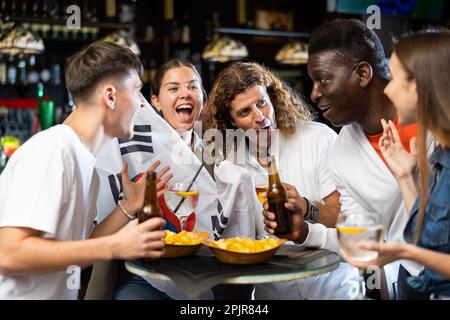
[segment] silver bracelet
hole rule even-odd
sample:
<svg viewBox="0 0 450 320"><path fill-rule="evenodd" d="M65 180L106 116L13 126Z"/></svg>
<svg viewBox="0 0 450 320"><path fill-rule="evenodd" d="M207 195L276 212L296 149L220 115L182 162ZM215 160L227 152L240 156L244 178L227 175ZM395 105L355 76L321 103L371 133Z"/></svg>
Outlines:
<svg viewBox="0 0 450 320"><path fill-rule="evenodd" d="M136 218L135 216L131 216L122 205L121 200L119 200L118 203L118 205L123 214L130 220L134 220Z"/></svg>

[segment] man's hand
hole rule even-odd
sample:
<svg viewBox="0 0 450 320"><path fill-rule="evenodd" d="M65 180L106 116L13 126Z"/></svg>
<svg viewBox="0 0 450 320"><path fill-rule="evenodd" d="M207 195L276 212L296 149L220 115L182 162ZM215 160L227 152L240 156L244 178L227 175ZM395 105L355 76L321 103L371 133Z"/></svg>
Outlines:
<svg viewBox="0 0 450 320"><path fill-rule="evenodd" d="M131 260L141 258L158 259L164 254L164 243L165 231L160 229L165 225L165 221L161 218L152 218L140 224L139 225L137 219L131 221L123 228L115 234L111 236L112 242L112 247L113 259Z"/></svg>
<svg viewBox="0 0 450 320"><path fill-rule="evenodd" d="M291 220L292 230L293 230L290 234L280 235L281 238L285 238L296 242L303 243L308 235L308 226L303 217L306 212L307 208L306 202L299 194L294 186L284 183L287 193L288 197L288 201L284 205L288 210L291 216ZM264 202L264 222L266 226L265 229L269 234L274 234L277 226L275 219L275 214L269 211L268 201ZM265 193L261 195L265 197L267 196Z"/></svg>

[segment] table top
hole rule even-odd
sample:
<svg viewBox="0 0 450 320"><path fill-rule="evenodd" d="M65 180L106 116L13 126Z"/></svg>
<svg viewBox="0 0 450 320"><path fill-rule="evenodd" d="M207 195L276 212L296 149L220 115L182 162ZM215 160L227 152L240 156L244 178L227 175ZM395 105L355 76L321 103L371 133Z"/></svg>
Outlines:
<svg viewBox="0 0 450 320"><path fill-rule="evenodd" d="M126 262L125 267L130 272L148 279L171 280L175 282L178 288L186 288L199 287L198 291L209 289L218 284L246 284L269 283L301 279L311 277L332 271L339 266L340 260L339 255L327 250L319 250L303 249L294 245L283 245L271 259L264 263L252 265L231 265L220 262L207 247L202 247L196 255L173 259L162 259L154 264L148 264L139 260Z"/></svg>

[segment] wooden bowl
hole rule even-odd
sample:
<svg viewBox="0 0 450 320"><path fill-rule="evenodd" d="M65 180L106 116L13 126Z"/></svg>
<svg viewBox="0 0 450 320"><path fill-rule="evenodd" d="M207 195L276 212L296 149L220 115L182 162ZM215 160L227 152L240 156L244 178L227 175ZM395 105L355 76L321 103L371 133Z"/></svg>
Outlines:
<svg viewBox="0 0 450 320"><path fill-rule="evenodd" d="M165 251L163 255L163 258L176 258L188 256L193 255L199 250L202 245L202 243L198 244L192 245L182 245L166 244L165 247Z"/></svg>
<svg viewBox="0 0 450 320"><path fill-rule="evenodd" d="M189 232L191 233L195 233L198 238L196 242L192 244L182 244L170 243L172 244L165 243L165 253L163 254L163 258L175 258L188 256L193 255L199 250L205 240L209 238L210 234L206 232Z"/></svg>
<svg viewBox="0 0 450 320"><path fill-rule="evenodd" d="M262 263L272 258L281 245L287 241L286 239L278 239L278 244L277 246L267 250L253 253L241 252L232 251L223 249L213 246L209 245L209 241L205 243L220 261L224 263L231 264L253 264Z"/></svg>

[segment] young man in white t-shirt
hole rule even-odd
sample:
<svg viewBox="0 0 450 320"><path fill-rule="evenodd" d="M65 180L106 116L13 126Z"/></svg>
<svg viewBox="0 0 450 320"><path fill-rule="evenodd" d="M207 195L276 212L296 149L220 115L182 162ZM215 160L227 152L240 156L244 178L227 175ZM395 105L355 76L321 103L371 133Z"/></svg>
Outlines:
<svg viewBox="0 0 450 320"><path fill-rule="evenodd" d="M133 136L133 119L144 102L140 91L142 84L139 77L142 72L142 66L139 60L130 50L111 43L95 42L72 57L68 63L65 73L66 84L76 103L76 109L65 122L35 135L14 154L0 178L0 299L76 299L78 295L80 269L97 261L113 259L158 258L162 256L164 232L159 230L164 224L164 219L155 218L141 224L131 218L142 206L145 187L145 178L133 184L128 177L126 163L122 170L124 198L108 217L98 225L94 225L96 201L99 183L94 166L96 159L95 155L104 143L115 137L128 139Z"/></svg>

